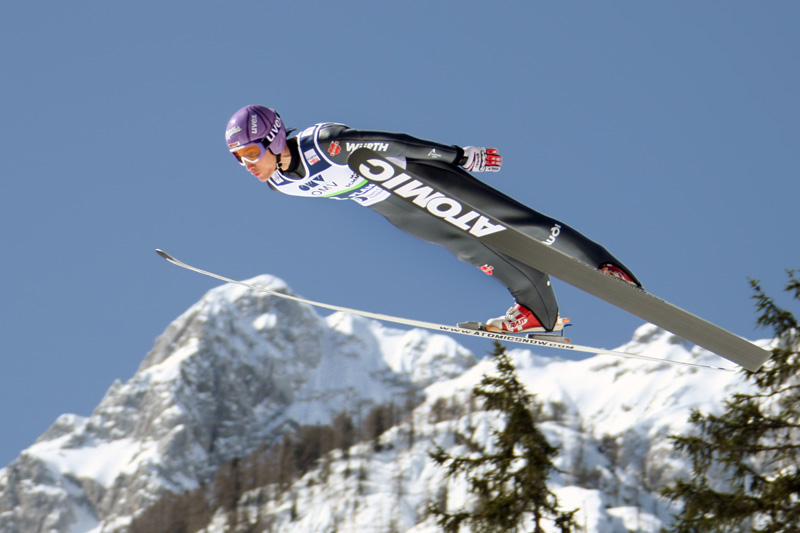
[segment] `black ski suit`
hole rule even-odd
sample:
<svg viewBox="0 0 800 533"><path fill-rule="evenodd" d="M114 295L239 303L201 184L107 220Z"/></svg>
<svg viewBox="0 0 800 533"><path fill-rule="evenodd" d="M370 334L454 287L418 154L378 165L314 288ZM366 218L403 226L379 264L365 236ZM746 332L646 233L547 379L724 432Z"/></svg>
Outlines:
<svg viewBox="0 0 800 533"><path fill-rule="evenodd" d="M610 263L620 268L638 283L633 274L604 248L563 223L537 212L478 180L458 165L464 154L463 149L420 139L399 133L353 130L341 124L325 123L312 126L287 142L292 155L290 168L275 173L267 180L270 187L282 193L301 196L316 196L354 200L381 214L397 227L425 241L443 246L461 260L476 266L506 286L518 303L530 309L547 330L553 330L558 316L558 305L548 275L499 252L441 218L435 216L353 173L347 165L348 156L358 148L367 147L428 180L439 189L571 256L595 267Z"/></svg>

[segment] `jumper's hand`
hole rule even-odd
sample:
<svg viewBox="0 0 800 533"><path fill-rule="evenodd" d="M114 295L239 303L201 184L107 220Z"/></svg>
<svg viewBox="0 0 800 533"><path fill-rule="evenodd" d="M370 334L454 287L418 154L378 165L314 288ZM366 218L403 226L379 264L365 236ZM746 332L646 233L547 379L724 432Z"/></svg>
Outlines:
<svg viewBox="0 0 800 533"><path fill-rule="evenodd" d="M489 148L468 146L463 148L464 152L464 156L460 163L463 168L469 171L476 172L498 172L502 164L502 157L496 148Z"/></svg>

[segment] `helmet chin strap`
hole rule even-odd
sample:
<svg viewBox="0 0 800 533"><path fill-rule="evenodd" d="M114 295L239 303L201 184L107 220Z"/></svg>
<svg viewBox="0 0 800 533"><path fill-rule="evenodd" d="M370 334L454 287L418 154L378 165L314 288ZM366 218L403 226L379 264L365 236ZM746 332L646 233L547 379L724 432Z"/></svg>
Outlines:
<svg viewBox="0 0 800 533"><path fill-rule="evenodd" d="M283 171L281 160L281 154L277 154L276 157L276 163L278 170Z"/></svg>

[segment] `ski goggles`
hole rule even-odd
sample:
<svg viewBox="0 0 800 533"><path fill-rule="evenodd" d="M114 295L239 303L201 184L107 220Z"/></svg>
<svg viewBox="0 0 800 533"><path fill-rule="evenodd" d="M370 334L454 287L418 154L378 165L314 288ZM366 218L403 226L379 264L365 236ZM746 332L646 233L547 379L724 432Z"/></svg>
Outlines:
<svg viewBox="0 0 800 533"><path fill-rule="evenodd" d="M267 147L260 141L244 145L233 150L231 152L238 162L243 166L247 163L256 163L267 151Z"/></svg>

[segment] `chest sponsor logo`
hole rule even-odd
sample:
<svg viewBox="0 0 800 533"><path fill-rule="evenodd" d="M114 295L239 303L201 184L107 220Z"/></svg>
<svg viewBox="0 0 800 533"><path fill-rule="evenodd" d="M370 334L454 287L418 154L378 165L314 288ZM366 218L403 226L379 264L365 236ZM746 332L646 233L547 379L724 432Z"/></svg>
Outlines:
<svg viewBox="0 0 800 533"><path fill-rule="evenodd" d="M391 164L381 159L370 159L365 163L361 164L358 170L359 174L372 181L380 183L382 187L426 210L430 213L463 230L476 237L481 237L506 230L505 226L498 224L493 224L488 218L473 210L464 213L465 209L460 202L422 183L400 169L395 170Z"/></svg>
<svg viewBox="0 0 800 533"><path fill-rule="evenodd" d="M333 182L326 182L322 176L318 176L309 181L299 185L298 189L303 192L309 193L314 196L319 196L337 189L338 187L337 183Z"/></svg>
<svg viewBox="0 0 800 533"><path fill-rule="evenodd" d="M332 141L327 151L331 156L335 156L341 153L341 147L338 141Z"/></svg>

